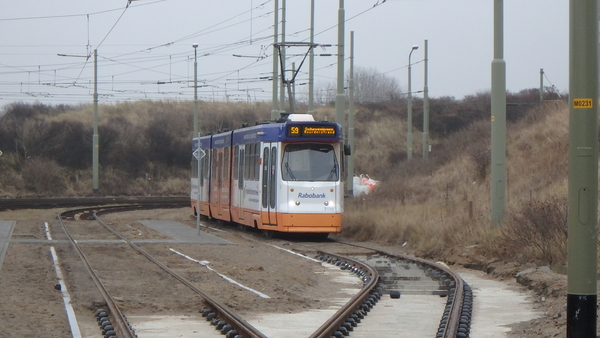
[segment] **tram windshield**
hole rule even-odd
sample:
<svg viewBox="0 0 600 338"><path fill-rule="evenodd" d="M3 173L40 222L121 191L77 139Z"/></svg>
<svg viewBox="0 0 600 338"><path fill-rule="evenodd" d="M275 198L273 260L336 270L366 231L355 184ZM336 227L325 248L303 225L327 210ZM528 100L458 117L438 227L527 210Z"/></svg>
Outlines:
<svg viewBox="0 0 600 338"><path fill-rule="evenodd" d="M339 177L339 167L333 146L329 144L313 144L302 143L298 144L289 144L285 146L282 162L282 178L286 181L338 181Z"/></svg>

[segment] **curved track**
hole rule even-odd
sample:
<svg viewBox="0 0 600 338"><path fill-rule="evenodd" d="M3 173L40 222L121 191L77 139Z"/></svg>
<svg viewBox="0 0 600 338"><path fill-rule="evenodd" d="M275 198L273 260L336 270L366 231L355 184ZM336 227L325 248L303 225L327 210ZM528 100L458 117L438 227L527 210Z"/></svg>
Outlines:
<svg viewBox="0 0 600 338"><path fill-rule="evenodd" d="M447 296L447 302L445 310L441 317L439 328L435 337L468 337L471 313L471 296L470 289L460 277L444 266L423 260L405 256L394 255L362 246L360 248L370 250L372 254L359 254L318 252L317 258L327 263L334 264L345 270L349 270L362 280L362 288L342 307L313 333L310 338L344 337L363 319L378 301L384 293L391 293L386 287L390 282L387 270L390 264L385 267L378 266L369 256L375 255L391 260L400 260L406 264L412 264L423 270L428 270L428 274L438 281L440 295ZM105 213L134 210L171 207L182 207L177 203L169 202L166 206L153 201L145 205L124 205L78 209L72 210L59 214L59 221L73 247L75 248L106 303L107 309L99 309L96 314L100 323L114 331L115 337L137 337L132 328L114 300L94 272L83 251L70 233L62 219L96 219L105 228L125 243L199 295L205 300L206 308L202 314L215 325L227 337L267 337L224 305L214 300L207 294L185 278L163 264L147 252L100 220L99 216ZM353 244L338 242L344 245ZM187 207L187 200L183 202Z"/></svg>
<svg viewBox="0 0 600 338"><path fill-rule="evenodd" d="M472 312L472 293L471 289L465 281L456 273L444 265L418 258L404 255L393 254L359 245L338 241L338 242L374 251L379 255L386 256L408 262L413 262L420 266L441 272L444 277L451 280L445 279L444 283L451 287L448 291L448 300L440 325L436 338L465 337L469 337L469 330Z"/></svg>
<svg viewBox="0 0 600 338"><path fill-rule="evenodd" d="M469 286L465 283L459 275L442 265L422 259L401 255L396 255L366 247L348 243L344 244L374 251L370 254L355 254L342 256L329 253L318 253L317 258L329 263L339 265L343 268L354 269L353 265L346 262L351 257L365 263L368 268L377 271L370 273L379 278L377 285L378 291L371 291L380 297L387 292L392 298L400 295L398 288L410 288L411 280L418 284L421 292L427 292L447 297L447 303L441 319L436 338L469 337L472 306L472 293ZM361 303L358 304L360 309L364 309L363 316L375 305L377 299L366 302L366 297L362 294ZM424 276L412 277L406 272L408 264L423 272ZM433 284L428 291L423 289L428 287L427 282L430 278ZM351 310L348 304L346 309L339 310L347 314ZM402 267L394 270L393 267ZM370 288L376 287L370 284ZM328 337L326 336L313 336L317 337Z"/></svg>

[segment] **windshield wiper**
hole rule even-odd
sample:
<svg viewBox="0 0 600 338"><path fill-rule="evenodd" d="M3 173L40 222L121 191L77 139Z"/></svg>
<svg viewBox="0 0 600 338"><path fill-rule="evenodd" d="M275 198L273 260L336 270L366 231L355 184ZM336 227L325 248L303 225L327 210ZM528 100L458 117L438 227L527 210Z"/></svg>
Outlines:
<svg viewBox="0 0 600 338"><path fill-rule="evenodd" d="M285 165L286 171L289 175L292 181L293 179L293 181L297 180L290 167L288 162L285 162Z"/></svg>
<svg viewBox="0 0 600 338"><path fill-rule="evenodd" d="M334 165L328 176L327 181L333 181L334 176L334 174L337 181L337 171L338 167L337 163L334 163Z"/></svg>

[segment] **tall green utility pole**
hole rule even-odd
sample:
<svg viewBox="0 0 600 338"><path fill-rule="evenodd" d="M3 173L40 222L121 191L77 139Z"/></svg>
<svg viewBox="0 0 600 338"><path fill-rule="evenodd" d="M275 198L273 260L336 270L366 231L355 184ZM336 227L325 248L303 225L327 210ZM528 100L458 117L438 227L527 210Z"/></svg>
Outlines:
<svg viewBox="0 0 600 338"><path fill-rule="evenodd" d="M197 55L197 50L198 44L193 42L192 46L194 49L194 95L193 118L193 131L192 138L198 136L198 124L199 120L198 103L198 89L197 76L198 72Z"/></svg>
<svg viewBox="0 0 600 338"><path fill-rule="evenodd" d="M349 101L348 126L348 143L352 153L348 156L348 160L347 185L348 196L353 196L353 188L354 166L354 157L355 151L354 147L355 143L354 130L354 115L355 111L354 102L354 31L350 31L350 64L348 84Z"/></svg>
<svg viewBox="0 0 600 338"><path fill-rule="evenodd" d="M540 102L543 102L543 90L544 92L543 83L543 79L544 73L543 69L540 69L540 83L539 92Z"/></svg>
<svg viewBox="0 0 600 338"><path fill-rule="evenodd" d="M279 109L280 113L285 113L285 92L286 90L284 81L286 69L286 49L285 45L286 39L286 4L286 0L282 0L281 17L281 44L282 48L279 52L281 77L282 81L280 81L280 92Z"/></svg>
<svg viewBox="0 0 600 338"><path fill-rule="evenodd" d="M503 59L503 0L494 0L494 58L492 63L491 124L491 217L492 225L497 226L501 224L504 220L506 193L506 86L506 65Z"/></svg>
<svg viewBox="0 0 600 338"><path fill-rule="evenodd" d="M568 275L567 310L567 338L596 338L597 324L597 243L598 221L598 59L598 0L570 0L569 63L570 78L569 83L569 123L568 210Z"/></svg>
<svg viewBox="0 0 600 338"><path fill-rule="evenodd" d="M423 91L424 95L423 102L423 129L422 140L423 138L422 153L423 160L425 163L428 159L429 149L429 100L428 91L429 93L428 84L428 40L424 40L424 87Z"/></svg>
<svg viewBox="0 0 600 338"><path fill-rule="evenodd" d="M308 94L308 114L314 114L314 28L315 4L315 0L311 0L311 8L310 31L310 40L311 46L309 58L309 71Z"/></svg>
<svg viewBox="0 0 600 338"><path fill-rule="evenodd" d="M279 115L278 93L279 83L279 68L278 59L279 55L277 47L278 39L278 32L279 18L278 13L279 9L278 0L274 0L274 30L273 53L273 60L272 93L272 104L271 119L276 120Z"/></svg>
<svg viewBox="0 0 600 338"><path fill-rule="evenodd" d="M99 190L99 147L98 124L98 98L97 75L97 48L94 51L94 82L93 105L93 164L93 192L98 194Z"/></svg>
<svg viewBox="0 0 600 338"><path fill-rule="evenodd" d="M344 37L345 27L345 19L344 0L339 0L338 19L338 46L337 69L337 91L335 103L335 107L336 113L335 118L335 122L343 126L345 125L345 106L344 83L344 45L345 41Z"/></svg>
<svg viewBox="0 0 600 338"><path fill-rule="evenodd" d="M413 52L419 48L417 44L411 48L408 59L408 80L407 103L407 160L411 160L413 152L412 121L412 94L411 81L412 83L411 74L411 57Z"/></svg>

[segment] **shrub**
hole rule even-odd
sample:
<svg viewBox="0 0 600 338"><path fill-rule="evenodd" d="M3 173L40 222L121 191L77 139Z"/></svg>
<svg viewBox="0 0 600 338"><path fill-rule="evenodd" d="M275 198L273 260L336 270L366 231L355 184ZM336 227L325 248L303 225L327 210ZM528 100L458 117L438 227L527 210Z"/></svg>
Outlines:
<svg viewBox="0 0 600 338"><path fill-rule="evenodd" d="M491 160L490 161L491 153L490 146L487 144L478 143L470 149L470 154L471 158L475 164L477 179L481 182L485 180L490 170L490 166Z"/></svg>
<svg viewBox="0 0 600 338"><path fill-rule="evenodd" d="M562 264L566 262L568 221L567 216L567 198L560 199L556 197L548 201L532 201L525 203L521 209L508 215L505 224L502 229L501 239L504 243L505 255L517 256L512 258L518 261L530 261L534 259L545 264Z"/></svg>
<svg viewBox="0 0 600 338"><path fill-rule="evenodd" d="M26 161L22 169L22 175L25 189L38 195L49 196L60 196L67 189L65 170L59 166L55 161L37 158L31 158Z"/></svg>

